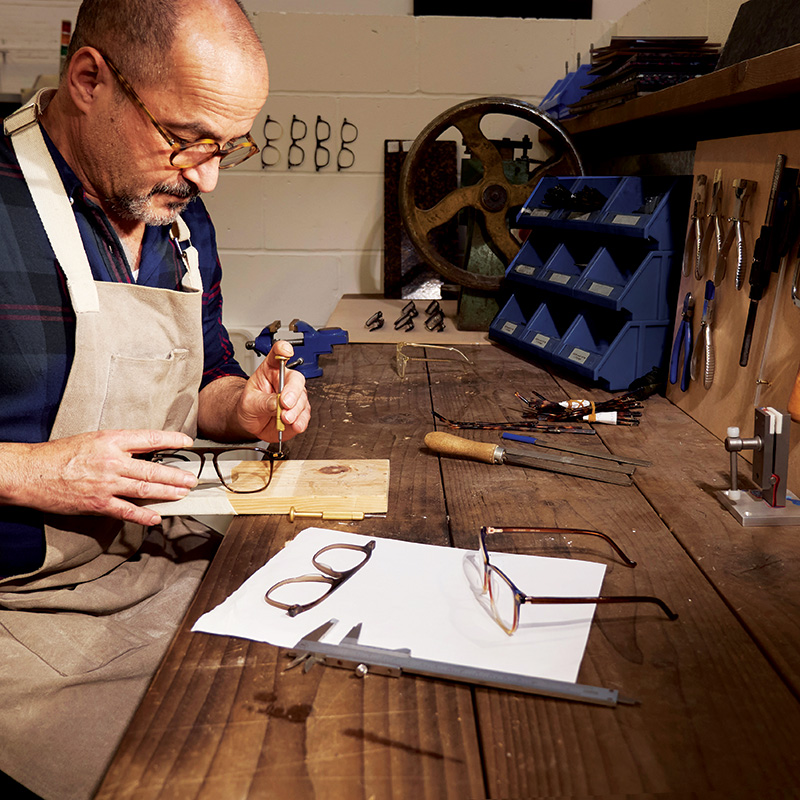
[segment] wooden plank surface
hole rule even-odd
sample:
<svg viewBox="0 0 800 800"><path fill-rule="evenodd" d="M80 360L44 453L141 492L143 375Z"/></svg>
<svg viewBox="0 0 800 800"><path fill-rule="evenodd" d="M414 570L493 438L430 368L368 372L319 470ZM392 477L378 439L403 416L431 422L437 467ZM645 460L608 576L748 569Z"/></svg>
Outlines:
<svg viewBox="0 0 800 800"><path fill-rule="evenodd" d="M350 345L323 359L324 378L308 382L315 414L311 430L291 443L293 458L390 458L389 515L343 529L428 543L475 548L481 523L593 528L610 534L639 565L627 570L600 542L525 535L498 536L497 549L599 560L607 565L605 594L657 594L681 615L671 623L651 607L607 606L597 611L579 681L616 689L641 701L639 706L609 709L411 677L360 679L336 669L283 672L285 653L269 645L189 632L197 616L222 601L303 526L278 517L240 517L233 523L179 633L125 737L98 796L102 798L404 798L649 796L737 798L791 796L800 773L800 707L797 683L800 641L797 629L798 546L788 533L738 528L711 494L724 480L725 454L717 440L664 398L651 398L639 428L602 428L600 436L561 437L564 442L653 460L653 467L637 469L634 487L621 487L530 470L437 457L423 446L424 434L433 428L431 410L455 419L516 419L519 405L512 393L537 391L557 401L588 392L494 345L467 348L473 367L417 364L402 381L393 370L393 347ZM459 432L469 438L497 442L497 432Z"/></svg>
<svg viewBox="0 0 800 800"><path fill-rule="evenodd" d="M484 796L471 689L437 681L414 678L361 680L341 670L281 671L288 662L281 650L266 644L193 633L188 628L206 610L220 603L307 524L274 517L240 517L234 521L170 650L132 724L97 796L101 798L253 798L278 797L359 798L363 797L458 798ZM389 458L392 464L388 518L355 523L326 523L327 527L437 544L448 544L444 502L436 460L419 458L419 442L430 421L429 387L424 369L401 381L394 371L394 348L347 345L346 356L322 356L323 379L308 381L315 416L309 432L288 444L291 458Z"/></svg>
<svg viewBox="0 0 800 800"><path fill-rule="evenodd" d="M714 465L723 460L706 435L690 453L691 472L687 475L686 454L671 442L669 423L658 424L668 402L657 399L649 405L640 428L614 428L614 453L652 459L657 466L637 470L634 481L650 486L671 474L674 495L658 506L636 487L621 487L535 471L441 458L454 545L464 547L476 546L479 525L531 525L596 529L611 535L639 565L628 570L604 548L574 536L570 546L532 534L508 535L508 547L514 552L557 554L601 560L609 566L603 593L657 595L681 615L671 623L650 608L606 607L598 610L579 681L614 688L641 701L639 707L605 710L481 690L477 691L479 720L490 797L512 797L693 792L700 796L753 797L768 787L788 789L795 784L800 762L794 743L800 734L800 708L797 699L747 630L740 616L733 612L714 584L660 517L679 507L693 521L697 546L718 528L730 527L727 512L706 502L703 456L709 454ZM538 391L555 401L587 394L564 381L565 389L498 348L488 360L477 355L476 369L461 381L433 381L433 408L451 420L487 420L503 416L503 409L514 408L513 392ZM796 619L772 623L776 640L784 633L797 639ZM498 442L498 432L462 432L465 437ZM701 527L694 498L702 502L708 522ZM507 758L508 748L528 761L526 768ZM641 446L651 423L655 433ZM582 447L587 437L574 437Z"/></svg>

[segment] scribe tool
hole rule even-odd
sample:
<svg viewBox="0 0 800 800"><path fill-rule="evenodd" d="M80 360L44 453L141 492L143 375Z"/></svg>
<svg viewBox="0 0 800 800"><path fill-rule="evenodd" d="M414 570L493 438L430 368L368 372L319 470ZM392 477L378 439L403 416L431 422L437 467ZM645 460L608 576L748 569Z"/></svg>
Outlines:
<svg viewBox="0 0 800 800"><path fill-rule="evenodd" d="M338 622L333 618L301 638L288 654L294 659L286 668L287 670L302 664L306 673L316 664L353 670L357 676L364 678L370 673L394 677L407 673L500 689L612 707L618 704L637 705L639 701L619 695L618 691L599 687L479 668L469 667L457 664L413 657L409 648L389 649L359 644L362 623L356 624L338 644L321 642L322 637Z"/></svg>
<svg viewBox="0 0 800 800"><path fill-rule="evenodd" d="M288 360L288 356L276 355L276 359L279 363L279 390L277 398L276 421L276 428L278 432L278 451L277 455L282 456L283 452L282 444L285 427L282 417L281 397L285 384L285 376L286 364Z"/></svg>
<svg viewBox="0 0 800 800"><path fill-rule="evenodd" d="M565 455L560 456L537 452L533 449L511 448L493 444L468 440L443 432L431 432L425 435L425 445L434 452L441 454L467 458L491 464L507 464L560 473L620 485L628 486L632 484L631 472L617 465L593 465L587 456Z"/></svg>

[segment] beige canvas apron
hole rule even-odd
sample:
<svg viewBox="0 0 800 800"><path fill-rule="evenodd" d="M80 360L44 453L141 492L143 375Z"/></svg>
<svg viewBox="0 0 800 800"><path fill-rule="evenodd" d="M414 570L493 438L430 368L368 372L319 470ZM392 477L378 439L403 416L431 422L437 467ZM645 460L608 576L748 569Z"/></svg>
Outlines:
<svg viewBox="0 0 800 800"><path fill-rule="evenodd" d="M153 530L100 517L47 517L44 566L33 574L0 581L0 768L46 798L86 798L92 795L207 566L209 540L180 524ZM201 282L195 250L190 247L183 292L94 281L67 198L36 122L37 102L12 139L40 215L67 281L76 320L75 357L50 439L103 429L138 429L179 430L195 435L197 396L202 370ZM181 220L180 240L189 235Z"/></svg>

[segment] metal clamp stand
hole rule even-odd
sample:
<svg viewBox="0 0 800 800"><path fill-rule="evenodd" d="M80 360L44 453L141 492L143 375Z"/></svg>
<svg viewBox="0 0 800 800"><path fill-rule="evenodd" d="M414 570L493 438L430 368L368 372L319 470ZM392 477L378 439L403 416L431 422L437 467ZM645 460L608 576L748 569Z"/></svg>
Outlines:
<svg viewBox="0 0 800 800"><path fill-rule="evenodd" d="M744 527L794 525L800 524L800 502L786 487L788 472L790 437L790 415L768 408L755 408L754 433L753 438L742 438L737 427L728 428L725 446L731 457L731 489L716 492L720 501ZM738 489L737 454L744 450L753 450L752 477L758 488L750 491Z"/></svg>

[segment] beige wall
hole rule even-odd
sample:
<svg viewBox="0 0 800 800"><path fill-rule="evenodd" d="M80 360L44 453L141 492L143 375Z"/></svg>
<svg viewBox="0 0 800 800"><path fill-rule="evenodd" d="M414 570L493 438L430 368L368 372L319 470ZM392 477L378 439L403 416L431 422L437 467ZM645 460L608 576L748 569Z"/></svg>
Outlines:
<svg viewBox="0 0 800 800"><path fill-rule="evenodd" d="M263 171L258 158L224 175L208 202L217 227L224 272L225 318L229 328L255 333L276 318L287 323L296 316L316 326L324 324L342 293L378 293L382 288L383 140L413 139L432 118L462 100L496 93L537 103L564 72L565 61L574 67L578 52L586 61L591 44L603 45L614 35L704 34L723 42L740 3L733 0L646 0L619 20L563 21L475 18L415 18L407 14L365 14L282 13L260 10L278 4L264 0L245 0L264 42L271 69L272 93L253 130L259 142L266 113L284 124L280 164ZM0 68L0 91L8 91L15 78L57 64L45 42L55 19L73 18L79 2L0 0L0 48L26 44L28 56L18 52ZM313 124L318 114L332 123L334 159L341 122L345 117L359 127L354 168L340 173L333 168L313 171ZM289 171L286 167L289 126L293 114L309 123L305 165ZM603 0L606 8L630 9L636 0ZM23 32L11 36L11 21ZM332 0L318 5L343 8Z"/></svg>

